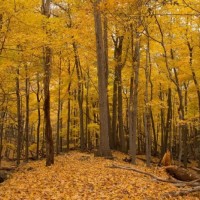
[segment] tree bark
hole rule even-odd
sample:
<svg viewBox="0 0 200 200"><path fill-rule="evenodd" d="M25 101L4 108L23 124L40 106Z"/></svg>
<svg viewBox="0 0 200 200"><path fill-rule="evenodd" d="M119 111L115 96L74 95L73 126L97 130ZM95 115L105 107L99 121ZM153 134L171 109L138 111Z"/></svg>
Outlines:
<svg viewBox="0 0 200 200"><path fill-rule="evenodd" d="M17 165L21 164L20 163L21 153L22 137L22 122L21 109L21 105L20 90L19 75L20 71L19 73L19 68L17 69L16 80L16 90L17 106L17 126L18 124L17 133Z"/></svg>
<svg viewBox="0 0 200 200"><path fill-rule="evenodd" d="M43 79L44 85L44 105L43 110L44 108L45 129L46 147L46 166L50 166L50 165L54 164L54 147L52 135L52 131L50 113L50 91L49 87L50 87L51 68L51 64L52 52L50 48L51 47L45 46L43 49L44 57L43 55L44 63L44 81ZM46 16L48 19L50 16L50 4L51 0L42 0L42 14Z"/></svg>
<svg viewBox="0 0 200 200"><path fill-rule="evenodd" d="M38 117L37 126L37 144L36 157L37 161L39 159L39 155L40 141L40 130L41 118L40 103L40 84L39 73L37 73L37 91L36 95L37 99L37 113Z"/></svg>
<svg viewBox="0 0 200 200"><path fill-rule="evenodd" d="M134 48L133 28L131 25L131 50L132 58L133 76L133 82L130 84L133 84L132 88L130 91L130 105L129 113L130 117L129 124L130 122L129 133L129 142L130 154L132 158L132 164L135 164L136 162L136 141L137 129L137 125L138 105L138 88L139 78L140 58L140 41L139 36L136 32L136 36L135 49Z"/></svg>
<svg viewBox="0 0 200 200"><path fill-rule="evenodd" d="M25 148L25 162L28 162L29 152L29 103L30 87L30 80L28 72L28 70L27 66L25 66L26 78L25 84L26 92L26 114L25 129L25 139L26 143Z"/></svg>
<svg viewBox="0 0 200 200"><path fill-rule="evenodd" d="M105 73L106 67L105 48L103 39L102 26L101 14L100 7L101 0L96 0L94 3L94 15L95 27L96 43L97 61L98 81L99 102L100 120L100 145L98 150L98 154L99 156L110 157L111 153L109 143L109 118L108 113L109 113L108 109L108 105L107 84L106 75Z"/></svg>
<svg viewBox="0 0 200 200"><path fill-rule="evenodd" d="M81 150L84 150L85 148L85 143L84 126L83 109L83 94L84 96L83 91L82 74L80 62L80 58L79 58L77 46L75 42L73 42L73 46L74 52L75 62L76 70L78 81L78 99L79 111L80 127L79 125L80 135L80 146Z"/></svg>

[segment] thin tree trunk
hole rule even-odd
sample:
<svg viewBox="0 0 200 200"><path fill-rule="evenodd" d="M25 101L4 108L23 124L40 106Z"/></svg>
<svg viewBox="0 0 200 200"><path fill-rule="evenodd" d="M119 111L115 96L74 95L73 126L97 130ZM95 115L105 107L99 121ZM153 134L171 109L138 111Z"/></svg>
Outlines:
<svg viewBox="0 0 200 200"><path fill-rule="evenodd" d="M77 75L78 81L78 99L79 111L80 127L79 125L80 131L80 146L81 150L84 150L85 148L85 141L84 130L84 126L83 109L83 93L82 74L80 63L80 59L78 53L77 47L75 42L73 42L74 55L75 59L75 63Z"/></svg>
<svg viewBox="0 0 200 200"><path fill-rule="evenodd" d="M1 115L0 124L0 168L1 166L2 157L3 145L3 140L4 126L5 117L6 117L7 108L4 109L6 110L2 109L1 113L2 111Z"/></svg>
<svg viewBox="0 0 200 200"><path fill-rule="evenodd" d="M150 167L151 155L151 140L150 123L150 117L149 112L150 112L148 104L149 100L148 88L149 78L149 44L148 42L146 53L146 62L145 75L146 79L145 90L144 99L145 105L144 122L145 137L146 145L146 161L147 167Z"/></svg>
<svg viewBox="0 0 200 200"><path fill-rule="evenodd" d="M56 154L58 155L60 152L60 136L61 138L60 133L60 121L61 105L61 75L62 71L61 62L61 57L60 60L59 72L58 89L58 101L57 116L57 127L56 142Z"/></svg>
<svg viewBox="0 0 200 200"><path fill-rule="evenodd" d="M17 69L16 84L16 89L17 105L17 122L18 126L17 131L17 165L21 164L20 163L21 153L22 135L22 123L21 108L21 104L20 91L19 74L19 68Z"/></svg>
<svg viewBox="0 0 200 200"><path fill-rule="evenodd" d="M169 88L168 91L168 101L167 99L168 109L166 123L165 127L165 131L164 144L164 152L168 151L166 150L169 149L170 149L168 145L170 130L171 132L171 127L172 113L172 109L171 94L171 88Z"/></svg>
<svg viewBox="0 0 200 200"><path fill-rule="evenodd" d="M26 114L25 129L25 138L26 142L25 149L25 162L28 162L29 154L29 103L30 87L30 78L29 78L27 66L25 66L26 76L26 81L25 85L26 91Z"/></svg>
<svg viewBox="0 0 200 200"><path fill-rule="evenodd" d="M115 75L113 85L113 96L112 111L112 136L110 138L110 145L111 149L117 149L118 140L117 129L116 124L117 126L117 95L118 97L117 92L117 72L115 69Z"/></svg>
<svg viewBox="0 0 200 200"><path fill-rule="evenodd" d="M37 94L36 92L37 100L37 113L38 117L37 126L37 148L36 152L37 150L36 156L37 161L39 159L39 155L40 141L40 130L41 118L40 103L40 86L39 73L37 73Z"/></svg>
<svg viewBox="0 0 200 200"><path fill-rule="evenodd" d="M69 147L70 143L70 131L71 115L71 79L68 85L67 91L68 95L67 106L67 149L69 152L70 145ZM71 76L71 71L70 62L69 60L68 67L68 74L70 78Z"/></svg>

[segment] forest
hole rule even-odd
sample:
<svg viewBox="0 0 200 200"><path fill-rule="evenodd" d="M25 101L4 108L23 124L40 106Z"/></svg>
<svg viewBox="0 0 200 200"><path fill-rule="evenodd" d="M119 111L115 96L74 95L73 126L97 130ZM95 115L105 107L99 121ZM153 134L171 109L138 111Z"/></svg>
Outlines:
<svg viewBox="0 0 200 200"><path fill-rule="evenodd" d="M15 163L18 170L32 171L38 164L48 175L48 169L44 166L55 167L59 172L58 165L63 159L67 162L73 162L73 156L79 161L87 162L89 170L93 161L98 170L98 164L103 162L109 169L111 175L116 169L121 173L129 173L130 168L135 167L143 160L142 174L147 170L150 177L154 176L152 166L163 164L162 158L167 151L170 155L170 164L187 168L194 167L199 173L200 163L200 14L200 0L30 0L0 0L0 148L0 170L5 167L5 163ZM81 197L75 196L53 198L43 196L41 199L91 199L86 195ZM200 174L196 179L190 180L196 191L200 191ZM108 199L139 199L136 194L134 198L125 192L127 196L114 196ZM112 163L116 157L127 167L119 166ZM0 193L5 199L9 199L6 193ZM121 174L124 180L131 175ZM89 185L88 190L94 190L94 186ZM75 163L77 169L82 163ZM90 198L97 199L97 195ZM107 199L101 195L100 199Z"/></svg>

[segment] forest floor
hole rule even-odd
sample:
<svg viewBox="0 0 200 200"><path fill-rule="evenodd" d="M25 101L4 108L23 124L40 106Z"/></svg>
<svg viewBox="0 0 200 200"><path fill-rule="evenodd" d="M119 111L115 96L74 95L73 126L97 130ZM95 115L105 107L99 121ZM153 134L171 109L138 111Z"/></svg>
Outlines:
<svg viewBox="0 0 200 200"><path fill-rule="evenodd" d="M171 198L164 198L163 195L168 192L178 190L178 188L169 183L159 182L152 179L151 177L132 171L115 168L108 168L113 164L123 166L132 166L131 164L123 162L122 159L126 157L125 155L118 152L113 152L114 160L110 160L102 158L96 157L92 154L85 153L81 153L77 151L71 151L71 152L61 155L55 157L55 165L48 167L45 166L45 160L35 161L25 164L21 164L19 168L14 172L8 180L0 184L0 200L80 200L134 200L171 199L180 199L195 200L200 199L200 194L196 193L181 197ZM163 168L159 167L155 167L147 168L142 160L137 160L137 164L134 168L151 173L159 177L168 179L168 176Z"/></svg>

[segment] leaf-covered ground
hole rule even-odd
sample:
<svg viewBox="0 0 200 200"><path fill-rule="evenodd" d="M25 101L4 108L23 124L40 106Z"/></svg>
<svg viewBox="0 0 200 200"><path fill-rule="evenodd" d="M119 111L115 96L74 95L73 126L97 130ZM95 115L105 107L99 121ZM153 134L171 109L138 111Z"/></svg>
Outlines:
<svg viewBox="0 0 200 200"><path fill-rule="evenodd" d="M166 192L176 190L177 188L171 184L167 183L156 182L149 177L136 172L119 169L108 168L109 165L116 164L130 166L129 164L122 162L123 155L119 153L114 153L115 159L113 160L108 160L101 158L94 157L93 154L88 154L74 151L63 155L55 157L55 164L49 167L45 167L45 161L30 162L19 167L19 168L16 172L12 174L11 178L0 185L0 200L78 200L107 200L118 200L125 199L130 200L134 199L138 200L165 199L161 196ZM163 169L154 167L147 169L142 161L138 161L137 168L144 171L147 171L163 178L167 178L167 176ZM199 199L198 194L188 196L173 198L169 199Z"/></svg>

